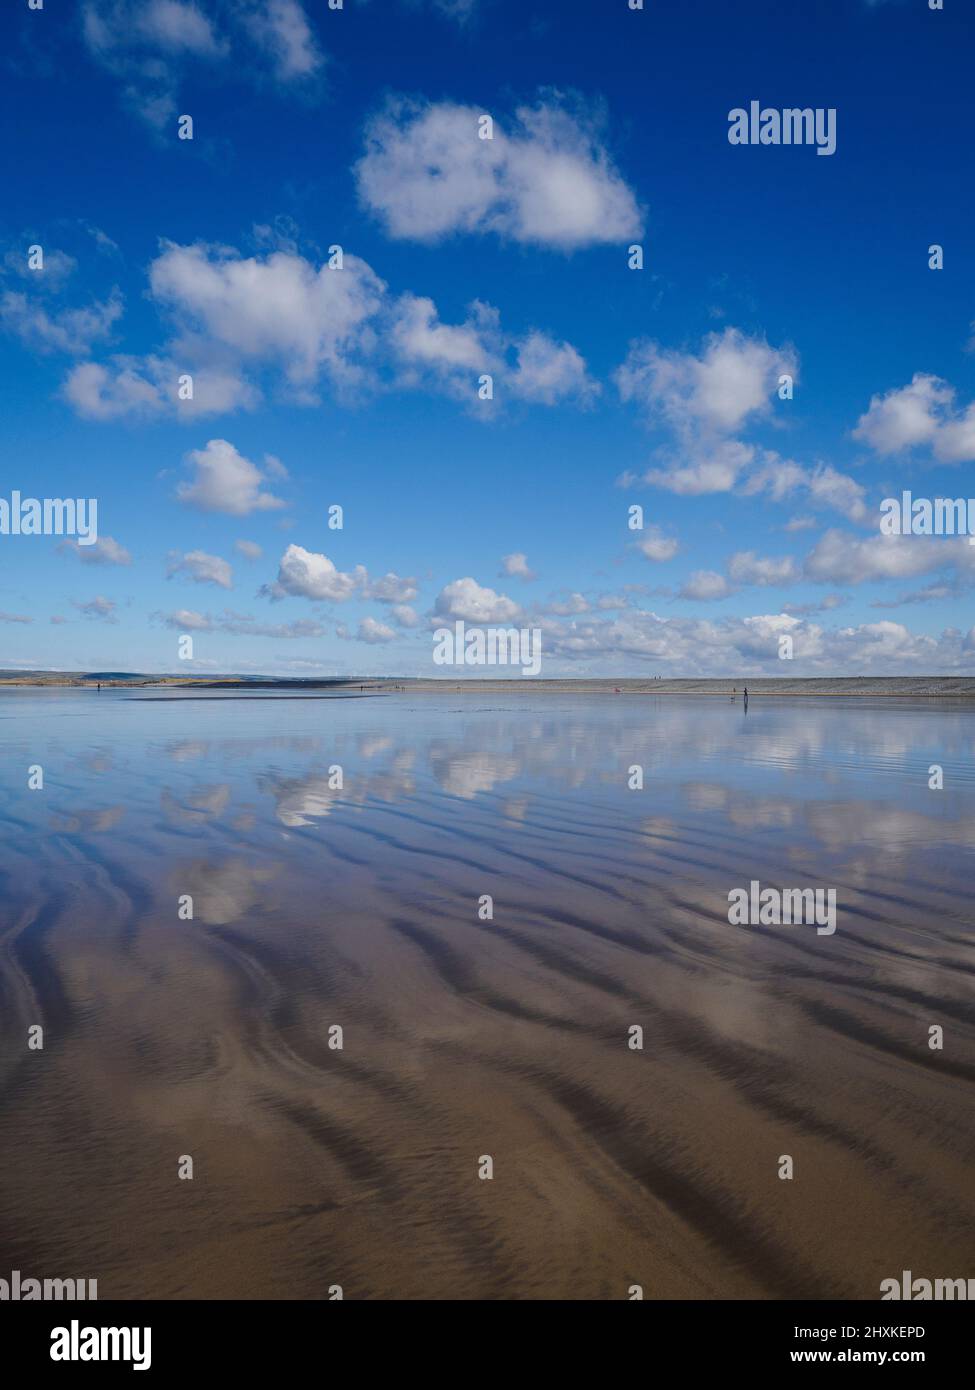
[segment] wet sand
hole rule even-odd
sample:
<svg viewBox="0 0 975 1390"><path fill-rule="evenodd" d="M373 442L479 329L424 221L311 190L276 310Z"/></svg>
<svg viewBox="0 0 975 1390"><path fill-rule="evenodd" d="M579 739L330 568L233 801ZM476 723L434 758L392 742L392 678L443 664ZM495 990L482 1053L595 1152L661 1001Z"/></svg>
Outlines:
<svg viewBox="0 0 975 1390"><path fill-rule="evenodd" d="M971 752L975 723L962 711L947 730L922 711L898 711L894 732L836 713L831 726L783 704L765 728L730 708L718 729L702 730L696 704L661 703L652 719L576 699L551 712L502 702L471 716L403 698L335 707L290 705L286 728L266 712L151 705L82 730L52 717L40 732L50 773L44 807L6 788L5 899L0 954L2 1105L0 1132L0 1261L35 1276L98 1277L100 1298L327 1297L335 1284L350 1298L618 1299L638 1282L647 1298L877 1298L880 1281L903 1270L955 1278L973 1274L972 1129L975 1041L970 896L964 879L975 852L975 782L935 802L914 775L940 744L949 768ZM806 927L756 930L727 925L727 889L749 880L836 885L841 921L833 938ZM651 768L649 795L624 790L631 761ZM25 1050L26 1027L44 1024L44 1052ZM926 1046L931 1023L945 1027L944 1051ZM494 921L478 921L478 897L493 895ZM177 919L179 895L193 895L194 921ZM193 1155L194 1180L176 1179L180 1155ZM480 1156L493 1157L494 1180L477 1179ZM777 1177L782 1154L795 1160L794 1181ZM335 762L347 771L341 792L328 785ZM633 1024L644 1029L642 1052L627 1047ZM328 1045L334 1024L345 1030L341 1052Z"/></svg>

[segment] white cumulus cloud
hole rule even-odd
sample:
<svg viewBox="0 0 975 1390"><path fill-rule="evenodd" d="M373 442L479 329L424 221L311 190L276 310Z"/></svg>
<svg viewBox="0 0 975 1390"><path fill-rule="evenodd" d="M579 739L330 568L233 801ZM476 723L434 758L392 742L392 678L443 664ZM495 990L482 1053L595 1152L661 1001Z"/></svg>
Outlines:
<svg viewBox="0 0 975 1390"><path fill-rule="evenodd" d="M749 418L766 412L781 373L797 378L797 358L792 348L772 348L762 339L747 336L739 330L731 327L708 336L698 354L665 349L653 341L635 342L617 376L617 385L624 401L634 401L682 434L695 433L725 435L739 430Z"/></svg>
<svg viewBox="0 0 975 1390"><path fill-rule="evenodd" d="M440 591L435 602L431 621L434 626L445 620L462 620L475 624L494 624L507 622L518 617L521 612L519 605L508 597L478 583L472 577L464 577L451 582Z"/></svg>
<svg viewBox="0 0 975 1390"><path fill-rule="evenodd" d="M253 512L280 509L286 505L283 500L262 489L265 478L259 467L242 455L227 440L215 439L209 441L204 449L192 451L188 457L195 470L194 479L179 484L176 493L178 500L201 510L219 512L235 516L244 516Z"/></svg>
<svg viewBox="0 0 975 1390"><path fill-rule="evenodd" d="M340 572L331 559L322 553L312 552L296 544L290 544L280 560L277 580L265 590L275 600L289 595L303 597L313 600L343 602L362 589L368 577L362 566L357 566L354 574Z"/></svg>
<svg viewBox="0 0 975 1390"><path fill-rule="evenodd" d="M382 220L391 236L431 242L455 232L492 233L520 242L552 246L566 250L638 236L642 230L642 215L633 194L613 165L592 115L570 109L554 98L518 108L512 121L494 119L493 139L479 139L479 117L491 113L451 102L424 103L399 97L371 120L366 131L366 152L355 168L360 199Z"/></svg>
<svg viewBox="0 0 975 1390"><path fill-rule="evenodd" d="M152 296L174 318L184 338L202 332L205 340L242 359L275 361L295 387L311 386L323 370L339 381L353 381L360 373L359 354L373 346L365 327L382 303L385 287L368 265L354 255L345 256L342 269L316 266L297 253L279 250L262 257L244 257L234 250L201 244L185 245L167 243L148 271Z"/></svg>
<svg viewBox="0 0 975 1390"><path fill-rule="evenodd" d="M975 402L960 410L955 407L956 392L948 383L930 374L916 373L908 385L871 398L868 409L860 418L852 434L882 456L906 452L918 446L929 445L936 459L950 464L975 460Z"/></svg>

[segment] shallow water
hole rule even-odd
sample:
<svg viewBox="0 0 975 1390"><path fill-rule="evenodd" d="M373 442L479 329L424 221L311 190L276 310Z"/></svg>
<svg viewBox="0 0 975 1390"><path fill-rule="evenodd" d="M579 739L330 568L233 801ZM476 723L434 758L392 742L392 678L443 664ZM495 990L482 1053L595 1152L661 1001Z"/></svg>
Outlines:
<svg viewBox="0 0 975 1390"><path fill-rule="evenodd" d="M971 1166L975 1047L971 887L975 869L975 708L937 701L752 699L749 709L720 698L540 694L154 698L152 691L0 691L0 873L0 1276L97 1278L99 1297L322 1297L339 1284L347 1298L625 1298L634 1283L649 1297L878 1297L881 1278L975 1275ZM728 892L755 879L764 886L836 888L837 928L728 925ZM43 1025L44 1050L27 1049L28 1028ZM27 790L28 767L43 766L43 790ZM944 767L944 790L929 789L930 765ZM481 895L493 897L493 921L478 919ZM628 788L632 765L644 768L643 790ZM945 1030L942 1050L928 1047L933 1025ZM185 1155L193 1158L192 1182L176 1175ZM783 1154L795 1163L791 1181L778 1177ZM643 1028L642 1051L627 1046L633 1026Z"/></svg>

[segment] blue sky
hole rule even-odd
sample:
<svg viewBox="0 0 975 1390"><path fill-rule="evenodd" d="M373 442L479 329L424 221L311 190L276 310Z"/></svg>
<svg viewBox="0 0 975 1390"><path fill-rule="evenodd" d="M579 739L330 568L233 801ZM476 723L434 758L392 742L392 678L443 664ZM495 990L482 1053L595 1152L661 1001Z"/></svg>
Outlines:
<svg viewBox="0 0 975 1390"><path fill-rule="evenodd" d="M12 0L0 20L4 143L0 149L0 368L4 474L0 495L97 498L99 544L85 548L50 536L0 536L0 667L433 675L431 630L446 620L541 627L544 674L835 674L975 671L975 549L960 538L880 535L879 502L888 495L975 497L975 292L971 6L952 0L935 12L922 0L658 4L633 13L624 0L347 0L339 12L320 0L46 0L40 12ZM764 108L835 108L837 147L729 144L729 112L755 100ZM194 663L177 661L181 633L194 635ZM177 382L192 375L194 400L179 402ZM629 246L643 246L644 269L628 268ZM793 640L792 666L778 659L782 634ZM482 374L493 377L494 399L477 399ZM644 508L644 530L627 528L633 504ZM29 247L43 247L44 270L28 268ZM928 268L932 244L944 247L944 269ZM193 140L177 138L182 115L193 116ZM794 399L779 399L782 375L795 378ZM344 508L342 530L327 526L332 504ZM482 115L493 120L493 140L477 138Z"/></svg>

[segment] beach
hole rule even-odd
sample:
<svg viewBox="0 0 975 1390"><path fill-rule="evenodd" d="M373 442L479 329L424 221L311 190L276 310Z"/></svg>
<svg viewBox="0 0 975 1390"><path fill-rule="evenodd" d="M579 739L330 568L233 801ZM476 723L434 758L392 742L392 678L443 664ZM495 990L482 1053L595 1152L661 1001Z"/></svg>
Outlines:
<svg viewBox="0 0 975 1390"><path fill-rule="evenodd" d="M409 1299L626 1299L635 1285L652 1299L877 1298L881 1280L907 1270L964 1275L975 1228L969 1173L975 1051L970 966L975 720L963 701L784 699L711 703L670 691L664 699L484 688L286 701L286 715L244 694L156 700L148 690L9 690L0 701L7 764L44 766L43 792L5 784L0 998L3 1124L0 1128L0 1256L8 1269L98 1279L99 1298L322 1298ZM837 929L730 925L728 892L751 881L836 889ZM27 1048L28 1028L41 1024L44 1050ZM931 764L944 766L943 790L929 789ZM944 1028L943 1048L929 1047L931 1025Z"/></svg>
<svg viewBox="0 0 975 1390"><path fill-rule="evenodd" d="M222 676L184 676L152 673L20 672L0 671L0 687L25 688L93 687L100 685L110 690L160 686L205 691L334 691L378 693L442 693L446 692L555 694L706 695L720 696L741 695L747 685L750 695L903 698L975 699L975 677L930 676L777 678L730 676L719 678L582 677L564 678L506 677L422 678L403 676L343 676L298 678Z"/></svg>

